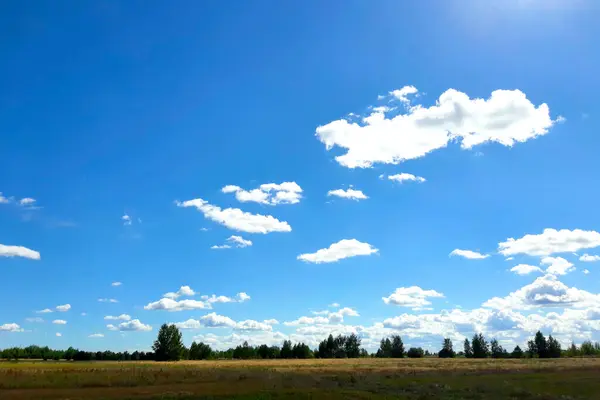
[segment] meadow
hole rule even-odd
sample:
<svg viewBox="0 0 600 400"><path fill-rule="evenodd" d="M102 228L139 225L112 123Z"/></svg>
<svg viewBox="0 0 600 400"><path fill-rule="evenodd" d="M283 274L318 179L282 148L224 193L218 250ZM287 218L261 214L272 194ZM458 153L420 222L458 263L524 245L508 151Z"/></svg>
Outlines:
<svg viewBox="0 0 600 400"><path fill-rule="evenodd" d="M250 399L316 399L320 398L363 399L600 399L600 358L526 359L445 359L433 358L411 359L386 359L364 358L357 359L179 361L171 363L151 362L58 362L28 361L0 363L0 399Z"/></svg>

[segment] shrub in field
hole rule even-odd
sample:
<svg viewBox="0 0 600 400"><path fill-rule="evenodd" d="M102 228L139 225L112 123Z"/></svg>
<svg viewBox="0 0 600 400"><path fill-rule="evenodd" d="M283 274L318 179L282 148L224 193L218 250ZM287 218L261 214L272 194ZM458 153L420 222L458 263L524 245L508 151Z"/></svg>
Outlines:
<svg viewBox="0 0 600 400"><path fill-rule="evenodd" d="M424 351L422 348L418 347L419 348L412 347L408 350L407 355L410 358L420 358L424 357Z"/></svg>
<svg viewBox="0 0 600 400"><path fill-rule="evenodd" d="M523 352L521 348L517 345L514 349L512 353L511 354L511 358L515 358L518 359L523 357Z"/></svg>

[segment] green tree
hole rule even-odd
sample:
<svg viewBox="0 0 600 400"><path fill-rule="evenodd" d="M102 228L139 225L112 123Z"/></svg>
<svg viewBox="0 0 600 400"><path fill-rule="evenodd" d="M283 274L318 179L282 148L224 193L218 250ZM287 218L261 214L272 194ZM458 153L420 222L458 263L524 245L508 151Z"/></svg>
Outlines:
<svg viewBox="0 0 600 400"><path fill-rule="evenodd" d="M505 355L505 351L498 341L494 338L495 339L492 339L490 343L491 353L491 357L494 358L503 358Z"/></svg>
<svg viewBox="0 0 600 400"><path fill-rule="evenodd" d="M346 357L351 358L357 358L360 356L361 344L361 340L356 334L352 333L351 335L347 337L344 344Z"/></svg>
<svg viewBox="0 0 600 400"><path fill-rule="evenodd" d="M283 359L288 359L293 357L293 352L292 345L291 341L287 340L286 339L283 343L280 353L280 357Z"/></svg>
<svg viewBox="0 0 600 400"><path fill-rule="evenodd" d="M537 354L538 358L548 358L548 344L546 339L543 334L539 330L535 335L534 339L535 347Z"/></svg>
<svg viewBox="0 0 600 400"><path fill-rule="evenodd" d="M394 335L392 336L391 345L391 357L394 358L403 358L404 356L404 345L402 340L400 336L398 335Z"/></svg>
<svg viewBox="0 0 600 400"><path fill-rule="evenodd" d="M511 358L515 358L518 359L523 357L523 352L521 348L517 345L514 349L512 353L511 354Z"/></svg>
<svg viewBox="0 0 600 400"><path fill-rule="evenodd" d="M184 350L184 346L182 340L182 335L179 329L174 325L163 324L159 330L157 338L153 344L153 348L155 355L155 359L158 361L177 361L181 359Z"/></svg>
<svg viewBox="0 0 600 400"><path fill-rule="evenodd" d="M550 335L548 338L547 347L547 357L552 358L560 358L561 356L562 351L560 343Z"/></svg>
<svg viewBox="0 0 600 400"><path fill-rule="evenodd" d="M474 335L472 339L472 349L474 358L485 358L489 356L489 346L482 333Z"/></svg>
<svg viewBox="0 0 600 400"><path fill-rule="evenodd" d="M438 356L438 357L443 358L453 358L455 357L455 353L453 349L453 345L451 339L447 338L445 338L443 342L443 346L441 350L439 351Z"/></svg>
<svg viewBox="0 0 600 400"><path fill-rule="evenodd" d="M472 358L473 356L473 351L471 345L471 344L468 339L469 338L465 338L464 345L464 356L467 358Z"/></svg>
<svg viewBox="0 0 600 400"><path fill-rule="evenodd" d="M390 358L392 353L392 344L389 338L382 338L380 343L380 347L376 353L376 357L381 358Z"/></svg>

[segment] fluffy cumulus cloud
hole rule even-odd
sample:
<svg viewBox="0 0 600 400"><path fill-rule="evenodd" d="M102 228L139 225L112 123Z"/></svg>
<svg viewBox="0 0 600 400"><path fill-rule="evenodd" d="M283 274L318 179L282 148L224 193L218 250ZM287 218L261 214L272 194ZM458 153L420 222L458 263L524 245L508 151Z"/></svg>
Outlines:
<svg viewBox="0 0 600 400"><path fill-rule="evenodd" d="M250 233L259 233L266 234L272 232L289 232L292 230L290 225L286 221L281 221L270 215L252 214L236 208L231 208L221 209L220 207L213 205L202 199L199 198L182 202L176 202L177 206L182 207L194 207L204 214L205 218L209 219L226 227L233 230Z"/></svg>
<svg viewBox="0 0 600 400"><path fill-rule="evenodd" d="M8 323L0 325L0 332L22 332L23 330L18 324L14 323Z"/></svg>
<svg viewBox="0 0 600 400"><path fill-rule="evenodd" d="M114 331L119 331L123 332L128 331L151 331L152 329L151 325L144 324L138 319L134 319L129 321L121 323L117 325L109 324L107 326L108 329Z"/></svg>
<svg viewBox="0 0 600 400"><path fill-rule="evenodd" d="M361 190L357 190L350 188L345 190L343 189L330 190L327 194L327 196L331 196L358 201L368 199L368 197Z"/></svg>
<svg viewBox="0 0 600 400"><path fill-rule="evenodd" d="M238 186L232 185L228 185L222 188L222 193L234 193L237 200L241 202L254 202L267 205L290 204L295 204L301 201L303 189L295 182L284 182L280 184L270 183L261 185L257 188L249 190L245 190Z"/></svg>
<svg viewBox="0 0 600 400"><path fill-rule="evenodd" d="M547 265L546 273L556 275L564 275L575 270L575 268L572 263L561 257L544 257L541 261L541 265Z"/></svg>
<svg viewBox="0 0 600 400"><path fill-rule="evenodd" d="M500 243L498 249L500 253L506 256L521 254L533 256L547 256L555 253L576 252L580 250L594 248L600 246L600 233L593 231L587 231L579 229L570 230L566 229L559 230L547 228L540 234L528 234L519 239L509 238L505 241Z"/></svg>
<svg viewBox="0 0 600 400"><path fill-rule="evenodd" d="M325 325L338 324L343 322L345 317L358 317L359 313L355 310L349 307L344 307L336 311L328 312L330 311L317 312L313 312L316 316L313 317L303 316L295 320L289 321L284 322L284 325L289 326L318 325Z"/></svg>
<svg viewBox="0 0 600 400"><path fill-rule="evenodd" d="M244 238L240 236L233 235L226 239L227 243L226 243L222 245L215 245L210 248L215 250L222 249L229 249L235 247L240 248L244 248L250 246L253 244L251 240L244 239Z"/></svg>
<svg viewBox="0 0 600 400"><path fill-rule="evenodd" d="M455 249L450 254L450 256L457 256L469 259L484 259L489 257L489 255L487 254L481 254L481 253L469 250Z"/></svg>
<svg viewBox="0 0 600 400"><path fill-rule="evenodd" d="M131 320L131 317L129 315L125 314L122 314L118 316L105 316L104 319L107 320L116 320L127 321Z"/></svg>
<svg viewBox="0 0 600 400"><path fill-rule="evenodd" d="M164 310L174 312L179 311L201 309L211 309L212 307L208 302L190 299L180 300L179 301L169 298L163 298L159 300L148 304L143 308L146 310Z"/></svg>
<svg viewBox="0 0 600 400"><path fill-rule="evenodd" d="M39 252L30 249L22 246L6 245L0 244L0 257L19 257L26 258L34 260L40 260L41 257Z"/></svg>
<svg viewBox="0 0 600 400"><path fill-rule="evenodd" d="M426 181L426 179L425 178L408 173L400 173L398 174L390 175L386 178L392 181L400 183L409 182L413 182L422 183Z"/></svg>
<svg viewBox="0 0 600 400"><path fill-rule="evenodd" d="M69 304L66 304L62 305L56 306L56 311L59 312L65 312L71 309L71 305Z"/></svg>
<svg viewBox="0 0 600 400"><path fill-rule="evenodd" d="M181 329L221 328L228 328L241 331L272 331L273 320L270 320L263 322L252 320L245 320L237 322L230 318L213 312L203 316L198 319L189 319L183 322L175 323L176 326Z"/></svg>
<svg viewBox="0 0 600 400"><path fill-rule="evenodd" d="M163 297L171 299L177 299L177 298L185 296L186 297L193 296L197 293L189 286L185 285L181 286L177 292L169 292L164 294Z"/></svg>
<svg viewBox="0 0 600 400"><path fill-rule="evenodd" d="M344 239L332 244L327 248L321 249L313 253L307 253L299 255L297 259L307 262L314 263L329 263L338 261L350 257L370 255L378 252L379 250L367 243L361 242L355 239Z"/></svg>
<svg viewBox="0 0 600 400"><path fill-rule="evenodd" d="M543 272L541 268L537 266L535 266L524 264L519 264L510 269L510 272L512 272L518 275L526 275L530 274L534 272Z"/></svg>
<svg viewBox="0 0 600 400"><path fill-rule="evenodd" d="M405 287L397 288L390 296L381 298L385 304L389 304L416 309L424 309L431 305L431 301L427 300L430 298L444 298L443 294L434 290L425 290L417 286L413 286L409 287Z"/></svg>
<svg viewBox="0 0 600 400"><path fill-rule="evenodd" d="M598 255L590 255L586 253L579 258L579 261L586 262L595 262L600 261L600 256Z"/></svg>
<svg viewBox="0 0 600 400"><path fill-rule="evenodd" d="M520 90L494 90L488 99L471 98L466 94L454 89L449 89L440 95L435 104L429 107L418 105L407 107L406 112L393 116L387 116L384 109L375 109L359 123L343 119L332 121L316 129L316 136L329 150L336 147L346 150L344 154L335 157L336 161L343 166L350 168L367 168L376 163L395 164L403 161L422 157L435 150L446 147L450 141L454 140L460 143L463 149L469 149L486 142L494 142L507 146L511 146L518 142L523 142L547 133L556 121L551 120L549 108L546 104L535 106ZM418 94L417 89L411 86L390 93L403 103L408 104L408 95Z"/></svg>
<svg viewBox="0 0 600 400"><path fill-rule="evenodd" d="M116 281L117 282L113 282L112 281L111 286L116 287L117 287L122 285L122 282Z"/></svg>
<svg viewBox="0 0 600 400"><path fill-rule="evenodd" d="M519 289L505 297L495 297L485 302L482 306L497 309L525 310L542 307L557 307L582 308L596 306L600 305L600 294L595 294L582 290L573 287L569 287L562 282L553 274L547 274L538 278L534 282Z"/></svg>
<svg viewBox="0 0 600 400"><path fill-rule="evenodd" d="M56 332L55 335L57 337L62 337L62 333L58 332Z"/></svg>
<svg viewBox="0 0 600 400"><path fill-rule="evenodd" d="M126 214L121 217L122 222L123 221L123 226L128 226L132 225L132 221L130 216Z"/></svg>
<svg viewBox="0 0 600 400"><path fill-rule="evenodd" d="M57 320L53 320L52 323L54 324L63 325L67 324L67 321L58 319Z"/></svg>

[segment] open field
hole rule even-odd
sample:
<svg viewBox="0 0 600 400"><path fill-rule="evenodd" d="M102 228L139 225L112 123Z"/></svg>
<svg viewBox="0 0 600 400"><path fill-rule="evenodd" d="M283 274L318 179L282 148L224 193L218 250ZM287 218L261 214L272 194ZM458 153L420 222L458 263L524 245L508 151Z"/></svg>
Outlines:
<svg viewBox="0 0 600 400"><path fill-rule="evenodd" d="M320 360L185 361L174 363L140 362L36 362L0 363L0 399L209 399L302 399L306 398L399 399L600 399L600 359L509 360L437 359L369 359Z"/></svg>

